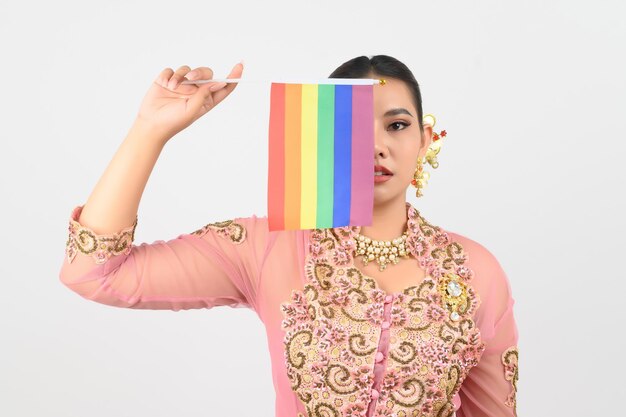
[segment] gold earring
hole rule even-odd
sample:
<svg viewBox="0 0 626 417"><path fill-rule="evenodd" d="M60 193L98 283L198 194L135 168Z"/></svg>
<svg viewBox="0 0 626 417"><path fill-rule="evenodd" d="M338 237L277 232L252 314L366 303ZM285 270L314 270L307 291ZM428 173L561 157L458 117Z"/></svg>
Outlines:
<svg viewBox="0 0 626 417"><path fill-rule="evenodd" d="M437 160L437 155L440 151L442 138L447 136L447 132L443 129L439 134L433 131L433 140L431 144L428 148L425 155L424 160L435 169L438 168L439 164ZM416 197L424 196L422 191L425 187L430 177L430 173L423 171L423 166L422 159L418 158L417 166L414 175L414 179L410 182L416 189ZM426 114L423 118L423 123L434 127L436 122L434 115L430 114Z"/></svg>
<svg viewBox="0 0 626 417"><path fill-rule="evenodd" d="M422 197L423 195L422 191L427 184L429 177L430 179L430 173L423 171L423 165L421 159L418 159L417 166L414 173L414 177L411 183L416 189L416 197Z"/></svg>

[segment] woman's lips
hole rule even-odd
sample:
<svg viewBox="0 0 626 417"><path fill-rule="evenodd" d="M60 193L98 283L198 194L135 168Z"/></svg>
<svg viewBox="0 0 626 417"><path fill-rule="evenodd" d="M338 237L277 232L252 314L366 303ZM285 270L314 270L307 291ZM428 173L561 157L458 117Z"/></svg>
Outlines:
<svg viewBox="0 0 626 417"><path fill-rule="evenodd" d="M392 175L392 172L386 167L385 166L376 164L375 166L374 164L374 172L380 172L384 174L388 174Z"/></svg>
<svg viewBox="0 0 626 417"><path fill-rule="evenodd" d="M374 183L382 183L387 181L392 178L392 174L387 174L385 175L374 175Z"/></svg>

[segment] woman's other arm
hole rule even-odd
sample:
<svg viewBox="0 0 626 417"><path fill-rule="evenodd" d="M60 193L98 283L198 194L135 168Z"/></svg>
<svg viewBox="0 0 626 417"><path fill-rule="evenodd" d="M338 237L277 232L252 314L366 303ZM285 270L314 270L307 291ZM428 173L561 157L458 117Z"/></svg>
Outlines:
<svg viewBox="0 0 626 417"><path fill-rule="evenodd" d="M472 240L455 234L454 239L460 242L468 255L467 265L474 273L471 281L481 300L480 306L475 314L475 322L481 332L481 340L485 343L483 352L476 366L472 367L460 388L459 395L461 402L460 409L456 412L457 417L513 417L517 415L517 406L516 402L518 374L518 345L519 335L514 313L515 302L508 277L496 257L483 246Z"/></svg>

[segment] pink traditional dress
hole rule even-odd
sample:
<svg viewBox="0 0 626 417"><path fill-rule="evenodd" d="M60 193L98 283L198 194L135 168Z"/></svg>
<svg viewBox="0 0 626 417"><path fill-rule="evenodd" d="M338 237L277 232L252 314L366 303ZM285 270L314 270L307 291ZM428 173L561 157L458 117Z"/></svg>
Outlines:
<svg viewBox="0 0 626 417"><path fill-rule="evenodd" d="M253 309L265 326L270 353L278 417L349 416L423 416L493 417L516 416L516 397L518 374L518 333L513 310L514 301L508 279L495 257L477 242L429 223L411 204L407 203L407 248L427 274L420 283L395 293L385 293L374 279L363 274L356 265L354 252L359 226L319 229L269 232L267 217L250 216L208 224L195 231L166 241L133 245L136 223L112 235L100 235L77 222L83 206L78 206L72 211L64 261L59 275L62 283L86 299L113 306L140 309L197 309L228 305Z"/></svg>

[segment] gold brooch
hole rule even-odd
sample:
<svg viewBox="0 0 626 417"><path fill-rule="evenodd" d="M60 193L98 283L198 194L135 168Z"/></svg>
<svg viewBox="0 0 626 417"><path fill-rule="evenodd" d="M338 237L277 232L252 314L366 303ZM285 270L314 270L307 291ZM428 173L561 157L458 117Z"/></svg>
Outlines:
<svg viewBox="0 0 626 417"><path fill-rule="evenodd" d="M442 296L444 304L450 312L450 319L457 322L460 318L460 315L467 311L468 307L468 294L466 284L460 281L459 276L453 273L448 273L441 278L439 285L439 291Z"/></svg>

